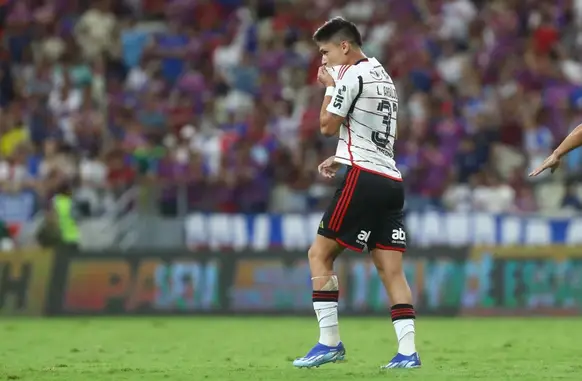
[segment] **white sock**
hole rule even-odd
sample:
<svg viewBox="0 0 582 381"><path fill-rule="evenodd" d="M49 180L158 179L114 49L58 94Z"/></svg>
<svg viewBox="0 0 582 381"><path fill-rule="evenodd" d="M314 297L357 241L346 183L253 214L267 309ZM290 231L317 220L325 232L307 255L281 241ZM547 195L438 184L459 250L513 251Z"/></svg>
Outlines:
<svg viewBox="0 0 582 381"><path fill-rule="evenodd" d="M395 331L398 341L398 352L404 355L411 355L416 352L415 341L415 323L414 319L402 319L400 320L393 321Z"/></svg>
<svg viewBox="0 0 582 381"><path fill-rule="evenodd" d="M320 329L320 333L319 342L322 344L333 347L337 346L340 341L338 315L338 302L313 302L313 306L317 317Z"/></svg>

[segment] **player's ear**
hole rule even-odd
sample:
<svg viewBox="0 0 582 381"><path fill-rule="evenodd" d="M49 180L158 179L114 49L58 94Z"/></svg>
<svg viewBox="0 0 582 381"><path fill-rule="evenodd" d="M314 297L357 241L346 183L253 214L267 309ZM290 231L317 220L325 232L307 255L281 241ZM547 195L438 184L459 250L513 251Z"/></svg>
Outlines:
<svg viewBox="0 0 582 381"><path fill-rule="evenodd" d="M347 41L342 41L340 45L341 48L343 53L346 54L348 54L351 46L350 47L350 43Z"/></svg>

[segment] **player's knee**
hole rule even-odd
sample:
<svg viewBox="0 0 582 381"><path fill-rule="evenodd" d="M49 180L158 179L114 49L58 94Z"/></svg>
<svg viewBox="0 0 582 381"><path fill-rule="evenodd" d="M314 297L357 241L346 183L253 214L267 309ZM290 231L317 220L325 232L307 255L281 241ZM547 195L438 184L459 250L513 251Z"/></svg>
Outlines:
<svg viewBox="0 0 582 381"><path fill-rule="evenodd" d="M308 257L309 261L313 261L320 260L321 258L321 251L312 245L309 249L308 252Z"/></svg>
<svg viewBox="0 0 582 381"><path fill-rule="evenodd" d="M390 278L391 279L395 279L399 277L404 277L404 272L402 266L396 265L388 265L390 266L385 266L383 270L382 270L386 277Z"/></svg>
<svg viewBox="0 0 582 381"><path fill-rule="evenodd" d="M375 266L380 274L385 276L390 279L400 276L404 276L403 268L402 263L401 254L399 253L392 255L384 251L380 252L374 252L372 256Z"/></svg>
<svg viewBox="0 0 582 381"><path fill-rule="evenodd" d="M405 279L405 275L403 270L401 267L393 266L378 267L378 272L381 278L385 282L387 282L392 284L396 284L400 283L402 279Z"/></svg>
<svg viewBox="0 0 582 381"><path fill-rule="evenodd" d="M316 261L317 262L324 262L328 260L330 256L327 252L316 245L313 245L309 248L308 253L308 258L310 262Z"/></svg>

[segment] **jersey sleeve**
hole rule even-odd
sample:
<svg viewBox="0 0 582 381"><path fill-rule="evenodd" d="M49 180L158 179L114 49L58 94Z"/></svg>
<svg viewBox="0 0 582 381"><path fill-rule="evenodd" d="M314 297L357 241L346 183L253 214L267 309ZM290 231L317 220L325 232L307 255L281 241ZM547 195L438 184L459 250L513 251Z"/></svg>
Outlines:
<svg viewBox="0 0 582 381"><path fill-rule="evenodd" d="M330 113L344 117L346 117L353 103L357 98L359 91L359 82L350 78L344 78L336 84L336 87L329 104L326 109Z"/></svg>

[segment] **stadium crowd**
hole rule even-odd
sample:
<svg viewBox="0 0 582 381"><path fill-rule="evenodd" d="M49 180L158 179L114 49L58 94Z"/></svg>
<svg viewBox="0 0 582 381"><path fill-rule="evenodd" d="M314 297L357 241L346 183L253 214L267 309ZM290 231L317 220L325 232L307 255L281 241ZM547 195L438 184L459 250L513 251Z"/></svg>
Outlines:
<svg viewBox="0 0 582 381"><path fill-rule="evenodd" d="M582 120L582 71L581 50L582 0L414 0L36 0L24 1L0 0L0 18L4 21L0 59L0 184L4 193L32 189L43 199L62 181L75 181L78 199L85 201L89 215L104 212L115 197L136 183L160 187L160 210L169 216L177 213L180 190L184 191L189 209L228 212L300 212L315 209L332 194L333 184L317 176L316 165L335 151L335 140L320 137L318 120L323 90L315 81L320 58L310 38L314 29L329 17L342 16L357 23L364 33L365 51L383 62L397 84L400 100L397 160L409 190L408 207L499 212L526 212L567 208L582 210L575 179L582 169L582 157L575 152L567 158L565 176L528 183L524 174L552 151L556 143Z"/></svg>

